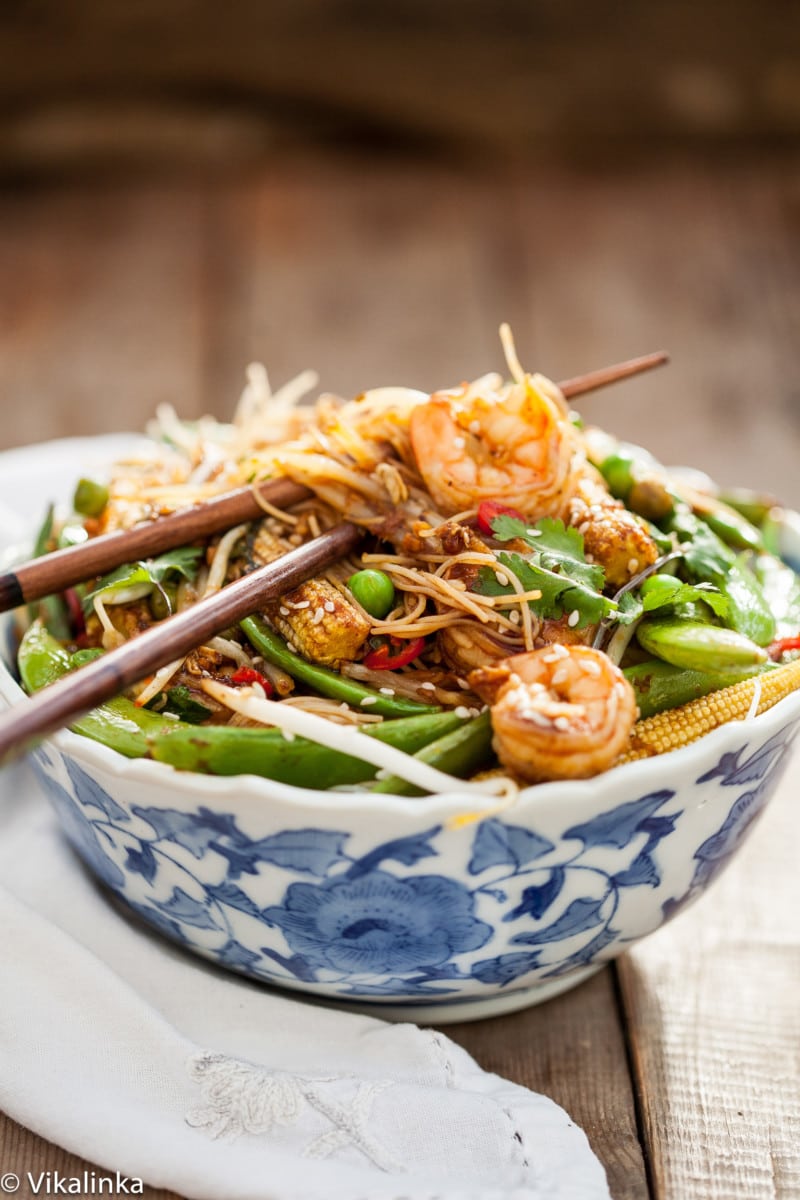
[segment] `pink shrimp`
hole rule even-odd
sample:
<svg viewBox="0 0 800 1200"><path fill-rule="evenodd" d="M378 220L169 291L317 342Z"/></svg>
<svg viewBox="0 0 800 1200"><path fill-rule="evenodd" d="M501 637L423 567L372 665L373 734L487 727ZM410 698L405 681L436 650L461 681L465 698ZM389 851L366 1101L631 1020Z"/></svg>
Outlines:
<svg viewBox="0 0 800 1200"><path fill-rule="evenodd" d="M608 769L625 747L638 714L633 687L604 653L586 646L557 645L515 656L498 665L473 671L469 677L470 686L490 705L495 751L504 766L528 781L591 777Z"/></svg>

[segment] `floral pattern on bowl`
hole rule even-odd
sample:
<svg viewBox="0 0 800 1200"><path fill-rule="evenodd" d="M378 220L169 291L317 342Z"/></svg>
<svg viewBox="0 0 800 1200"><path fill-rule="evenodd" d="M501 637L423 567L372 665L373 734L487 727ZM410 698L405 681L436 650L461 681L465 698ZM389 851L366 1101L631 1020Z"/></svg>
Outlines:
<svg viewBox="0 0 800 1200"><path fill-rule="evenodd" d="M67 835L92 872L160 933L226 966L256 978L329 997L409 1005L462 1003L503 992L520 992L521 1005L560 990L662 923L703 891L737 849L780 778L797 721L782 724L767 740L742 737L687 782L623 797L622 781L633 772L618 771L620 803L599 805L576 821L569 818L574 805L565 802L554 825L552 805L542 805L541 823L529 801L525 823L513 812L464 821L423 822L425 802L404 801L407 813L420 829L370 842L363 828L341 819L348 797L331 809L331 819L275 828L276 810L264 803L258 831L251 830L252 806L239 815L225 781L217 780L223 803L149 803L146 788L130 803L70 754L43 748L34 753L35 769L53 801ZM670 774L663 762L657 775L666 783Z"/></svg>

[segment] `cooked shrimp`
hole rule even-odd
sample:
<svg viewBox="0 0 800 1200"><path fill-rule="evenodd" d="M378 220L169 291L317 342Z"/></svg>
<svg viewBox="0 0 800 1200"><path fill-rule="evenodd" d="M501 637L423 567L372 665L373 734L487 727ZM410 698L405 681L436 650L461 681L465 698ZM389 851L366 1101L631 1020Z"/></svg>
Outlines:
<svg viewBox="0 0 800 1200"><path fill-rule="evenodd" d="M548 515L563 517L574 490L576 472L584 463L573 428L556 400L528 375L523 380L497 392L487 389L475 394L469 386L433 394L427 404L414 408L410 417L411 443L418 469L437 507L447 515L476 507L483 500L496 500L515 508L532 519Z"/></svg>
<svg viewBox="0 0 800 1200"><path fill-rule="evenodd" d="M610 767L627 744L638 713L633 689L621 672L603 653L586 646L555 646L512 657L500 665L472 671L468 683L491 707L494 748L502 764L530 782L594 776Z"/></svg>

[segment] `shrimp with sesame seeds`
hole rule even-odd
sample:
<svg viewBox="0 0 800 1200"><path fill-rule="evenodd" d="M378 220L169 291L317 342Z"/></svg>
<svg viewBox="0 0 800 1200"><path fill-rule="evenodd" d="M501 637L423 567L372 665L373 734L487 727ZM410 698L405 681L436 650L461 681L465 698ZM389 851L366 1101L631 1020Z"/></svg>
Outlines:
<svg viewBox="0 0 800 1200"><path fill-rule="evenodd" d="M410 416L410 439L416 465L437 507L447 515L477 507L484 500L497 501L515 508L532 519L544 516L565 516L586 459L558 388L542 377L525 374L519 364L506 326L501 331L514 381L509 385L493 388L490 380L434 393L427 402L412 409Z"/></svg>
<svg viewBox="0 0 800 1200"><path fill-rule="evenodd" d="M494 732L493 746L503 766L530 782L591 777L608 769L626 747L638 713L633 687L604 653L586 646L555 645L509 658L499 664L470 672L468 679L473 690L491 706L491 719Z"/></svg>

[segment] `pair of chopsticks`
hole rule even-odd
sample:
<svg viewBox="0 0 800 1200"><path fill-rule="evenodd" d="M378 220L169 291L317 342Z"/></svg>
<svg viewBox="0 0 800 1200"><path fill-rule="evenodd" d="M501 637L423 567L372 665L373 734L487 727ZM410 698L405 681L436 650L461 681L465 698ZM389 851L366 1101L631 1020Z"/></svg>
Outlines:
<svg viewBox="0 0 800 1200"><path fill-rule="evenodd" d="M275 561L242 577L196 605L151 627L148 631L37 693L29 702L15 706L0 721L0 766L20 756L47 735L67 725L86 712L193 649L321 571L354 549L365 532L350 523L343 523ZM128 563L184 545L264 515L259 499L279 508L293 506L313 493L288 479L276 479L256 489L246 487L127 530L104 535L28 562L0 576L0 612L54 593ZM667 353L657 352L564 381L559 386L568 399L635 375L667 362Z"/></svg>

